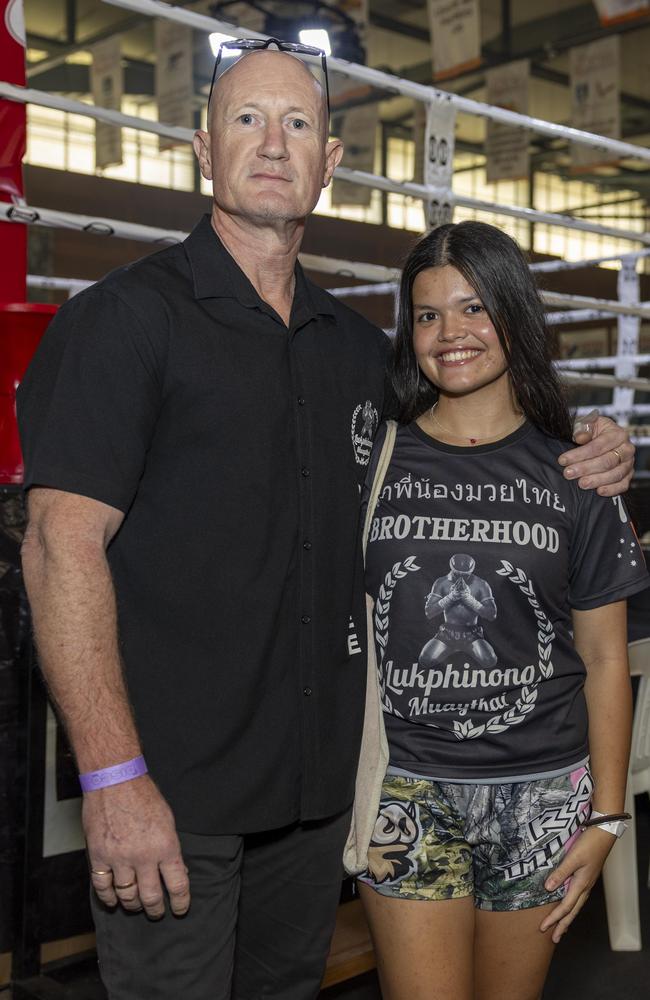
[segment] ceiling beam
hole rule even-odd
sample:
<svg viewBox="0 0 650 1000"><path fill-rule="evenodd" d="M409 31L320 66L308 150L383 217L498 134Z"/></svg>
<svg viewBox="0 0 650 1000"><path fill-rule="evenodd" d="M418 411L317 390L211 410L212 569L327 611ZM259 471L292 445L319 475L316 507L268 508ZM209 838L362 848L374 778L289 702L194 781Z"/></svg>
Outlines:
<svg viewBox="0 0 650 1000"><path fill-rule="evenodd" d="M76 63L65 63L40 73L38 81L39 88L53 94L57 93L91 94L90 66ZM154 96L154 64L138 60L123 59L123 94L128 95L137 95Z"/></svg>
<svg viewBox="0 0 650 1000"><path fill-rule="evenodd" d="M76 0L65 0L66 39L69 45L73 45L76 40L77 8Z"/></svg>
<svg viewBox="0 0 650 1000"><path fill-rule="evenodd" d="M111 37L116 34L120 34L140 26L145 23L151 24L151 19L148 15L136 14L120 19L93 35L78 40L71 44L63 44L57 39L50 39L49 44L57 51L54 56L40 61L27 67L27 77L32 84L45 71L61 66L68 57L80 51L85 51L97 43ZM28 33L28 39L39 39L38 48L46 48L47 39L43 36ZM187 7L198 1L196 0L175 0L175 6Z"/></svg>
<svg viewBox="0 0 650 1000"><path fill-rule="evenodd" d="M389 32L416 39L429 45L430 35L428 28L424 29L419 27L383 14L374 12L371 10L369 16L369 22L372 27L376 27Z"/></svg>
<svg viewBox="0 0 650 1000"><path fill-rule="evenodd" d="M599 22L593 2L579 4L556 15L550 15L517 25L510 24L510 0L501 0L502 16L502 29L499 35L485 42L482 47L484 68L504 64L516 59L527 58L540 63L572 48L607 37L650 26L650 15L641 17L612 26L604 27ZM429 43L429 31L387 15L371 10L370 24L392 32ZM430 83L432 78L431 63L427 61L397 74L418 82ZM449 78L448 82L459 80L475 74L477 70L470 70ZM567 25L571 25L571 33L567 35Z"/></svg>

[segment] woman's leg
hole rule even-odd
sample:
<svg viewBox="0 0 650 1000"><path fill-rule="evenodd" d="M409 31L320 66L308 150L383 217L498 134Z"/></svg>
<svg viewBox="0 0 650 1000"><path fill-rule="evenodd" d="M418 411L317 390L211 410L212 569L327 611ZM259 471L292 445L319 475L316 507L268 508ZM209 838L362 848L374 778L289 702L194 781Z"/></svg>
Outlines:
<svg viewBox="0 0 650 1000"><path fill-rule="evenodd" d="M545 917L555 908L565 892L564 887L548 893L545 882L552 869L556 867L577 836L580 820L592 792L593 784L588 768L579 766L574 772L552 778L492 786L489 807L483 812L482 823L467 839L477 844L474 850L474 884L476 905L475 968L475 1000L539 1000L554 949L551 929L543 934L539 928Z"/></svg>
<svg viewBox="0 0 650 1000"><path fill-rule="evenodd" d="M554 949L551 932L543 933L538 929L542 920L558 903L552 902L544 905L507 912L476 910L474 960L475 982L474 1000L539 1000Z"/></svg>
<svg viewBox="0 0 650 1000"><path fill-rule="evenodd" d="M382 895L367 885L359 883L359 889L374 944L383 1000L473 1000L474 977L472 956L474 937L474 907L472 896L437 901L402 899Z"/></svg>
<svg viewBox="0 0 650 1000"><path fill-rule="evenodd" d="M474 913L472 851L463 836L464 816L433 779L389 775L384 780L380 807L369 850L368 871L357 880L377 955L378 969L384 1000L473 1000L473 967Z"/></svg>

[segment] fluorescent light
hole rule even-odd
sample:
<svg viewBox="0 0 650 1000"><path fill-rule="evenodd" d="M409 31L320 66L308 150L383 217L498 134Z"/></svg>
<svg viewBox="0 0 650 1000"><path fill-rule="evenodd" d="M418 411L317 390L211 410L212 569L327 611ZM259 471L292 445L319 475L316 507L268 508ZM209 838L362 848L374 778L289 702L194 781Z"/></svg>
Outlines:
<svg viewBox="0 0 650 1000"><path fill-rule="evenodd" d="M26 50L26 55L27 61L31 63L39 61L45 59L48 55L47 51L35 48L29 47Z"/></svg>
<svg viewBox="0 0 650 1000"><path fill-rule="evenodd" d="M328 32L324 29L304 29L299 31L299 38L302 43L322 49L328 57L331 55L331 47Z"/></svg>
<svg viewBox="0 0 650 1000"><path fill-rule="evenodd" d="M65 57L65 61L67 64L80 65L92 65L93 61L93 57L91 51L83 51L81 50L76 52L72 53Z"/></svg>
<svg viewBox="0 0 650 1000"><path fill-rule="evenodd" d="M218 53L220 45L224 42L234 40L234 36L214 32L209 34L209 42L213 55L216 57ZM227 48L223 53L222 58L227 58L233 55L241 54L236 51L229 51Z"/></svg>

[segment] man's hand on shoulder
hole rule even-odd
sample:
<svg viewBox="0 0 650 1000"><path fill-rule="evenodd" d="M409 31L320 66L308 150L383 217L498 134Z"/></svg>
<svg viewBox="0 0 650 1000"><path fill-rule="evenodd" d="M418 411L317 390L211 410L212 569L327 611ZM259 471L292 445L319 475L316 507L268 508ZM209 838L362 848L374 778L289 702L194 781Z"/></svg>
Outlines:
<svg viewBox="0 0 650 1000"><path fill-rule="evenodd" d="M83 803L83 822L87 842L92 884L99 899L110 908L120 904L128 911L144 910L149 917L156 919L164 916L166 892L172 913L179 917L187 912L190 904L189 878L183 860L172 811L152 780L146 776L87 793Z"/></svg>
<svg viewBox="0 0 650 1000"><path fill-rule="evenodd" d="M613 496L624 493L628 490L633 474L635 449L629 440L629 434L609 418L592 411L575 423L574 439L578 447L562 454L558 460L564 468L564 476L568 479L576 479L581 489L596 489L601 496Z"/></svg>

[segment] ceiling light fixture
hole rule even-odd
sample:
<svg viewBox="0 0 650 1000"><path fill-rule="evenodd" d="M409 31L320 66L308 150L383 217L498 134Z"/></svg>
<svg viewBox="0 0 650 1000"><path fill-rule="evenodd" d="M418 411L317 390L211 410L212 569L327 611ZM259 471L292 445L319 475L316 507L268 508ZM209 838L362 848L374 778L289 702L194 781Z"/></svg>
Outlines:
<svg viewBox="0 0 650 1000"><path fill-rule="evenodd" d="M301 43L313 46L322 50L326 56L330 56L332 51L328 31L321 28L308 28L299 30L299 38Z"/></svg>
<svg viewBox="0 0 650 1000"><path fill-rule="evenodd" d="M220 46L223 42L233 40L235 36L224 34L218 32L214 32L209 34L209 41L212 52L215 58L218 54ZM225 49L222 58L230 58L238 53Z"/></svg>

